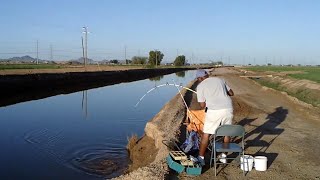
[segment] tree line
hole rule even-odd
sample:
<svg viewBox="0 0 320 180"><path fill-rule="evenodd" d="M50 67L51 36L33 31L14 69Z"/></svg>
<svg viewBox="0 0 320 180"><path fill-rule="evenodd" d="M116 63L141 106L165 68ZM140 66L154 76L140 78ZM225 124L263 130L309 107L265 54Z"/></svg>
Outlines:
<svg viewBox="0 0 320 180"><path fill-rule="evenodd" d="M131 60L126 59L125 63L128 64L144 65L148 64L152 66L155 66L160 65L163 59L164 55L161 51L156 50L154 51L150 51L149 53L149 57L141 56L133 56ZM184 55L179 55L181 56L177 56L173 63L173 65L177 66L181 66L186 65L186 59ZM121 62L117 60L110 60L109 62L113 64L118 64Z"/></svg>

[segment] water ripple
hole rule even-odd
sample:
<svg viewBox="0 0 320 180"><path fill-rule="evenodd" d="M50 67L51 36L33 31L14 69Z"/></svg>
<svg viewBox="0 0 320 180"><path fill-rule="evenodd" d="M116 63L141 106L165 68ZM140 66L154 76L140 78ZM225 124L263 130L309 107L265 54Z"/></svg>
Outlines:
<svg viewBox="0 0 320 180"><path fill-rule="evenodd" d="M86 142L75 144L71 142L66 143L66 141L62 130L52 130L46 128L42 129L37 129L29 132L24 135L24 140L29 143L33 145L42 152L46 154L56 162L62 165L72 169L81 173L84 173L95 176L109 178L118 176L122 174L126 170L128 162L127 152L123 144L123 140L119 139L103 139L103 143L94 143Z"/></svg>

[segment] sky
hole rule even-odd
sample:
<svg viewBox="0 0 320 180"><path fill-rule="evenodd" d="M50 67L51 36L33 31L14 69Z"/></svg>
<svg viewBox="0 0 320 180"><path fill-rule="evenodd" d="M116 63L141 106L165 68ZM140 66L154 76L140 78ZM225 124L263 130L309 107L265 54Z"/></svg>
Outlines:
<svg viewBox="0 0 320 180"><path fill-rule="evenodd" d="M83 26L87 26L89 31L88 38L88 57L95 60L131 58L133 56L148 56L148 51L156 49L164 53L164 62L172 62L177 55L185 55L189 63L204 63L221 60L226 64L294 64L313 65L320 64L320 0L247 0L227 1L204 0L200 1L184 0L67 0L2 0L0 8L0 58L28 55L36 57L36 45L38 40L39 59L50 59L52 50L53 61L75 59L82 56L81 39Z"/></svg>

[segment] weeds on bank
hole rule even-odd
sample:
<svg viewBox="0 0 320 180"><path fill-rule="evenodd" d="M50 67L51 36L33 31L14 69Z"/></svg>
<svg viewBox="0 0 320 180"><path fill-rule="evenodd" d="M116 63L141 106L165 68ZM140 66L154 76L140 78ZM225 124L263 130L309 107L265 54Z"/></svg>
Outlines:
<svg viewBox="0 0 320 180"><path fill-rule="evenodd" d="M305 79L319 83L320 83L320 67L314 67L316 66L310 67L305 67L307 66L301 67L291 67L273 66L255 66L251 67L243 68L252 71L264 72L265 71L281 72L290 71L298 71L303 72L305 73L289 74L288 76L298 79Z"/></svg>
<svg viewBox="0 0 320 180"><path fill-rule="evenodd" d="M264 79L257 79L256 82L257 82L263 86L265 86L279 91L283 91L287 93L289 95L295 97L300 100L309 104L311 104L314 106L320 107L320 99L316 96L318 95L313 95L311 91L307 89L299 89L295 91L290 90L282 86L281 85L279 82L272 82L268 80Z"/></svg>
<svg viewBox="0 0 320 180"><path fill-rule="evenodd" d="M134 134L130 137L127 137L128 143L126 147L128 151L129 149L129 151L133 149L134 145L135 146L139 139L137 135L138 134Z"/></svg>
<svg viewBox="0 0 320 180"><path fill-rule="evenodd" d="M320 70L316 71L315 69L314 71L310 70L311 71L308 71L303 74L289 74L289 76L297 79L307 79L315 82L320 83Z"/></svg>

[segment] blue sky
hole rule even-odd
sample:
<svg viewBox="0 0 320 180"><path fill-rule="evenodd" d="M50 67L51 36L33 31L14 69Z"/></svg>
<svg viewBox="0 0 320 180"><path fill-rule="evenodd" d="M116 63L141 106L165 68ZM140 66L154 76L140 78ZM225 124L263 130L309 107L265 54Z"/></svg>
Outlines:
<svg viewBox="0 0 320 180"><path fill-rule="evenodd" d="M0 12L1 33L0 44L0 58L29 54L35 58L36 41L39 40L39 56L43 59L50 59L50 45L52 45L54 61L82 57L81 46L82 26L88 26L90 32L88 40L88 57L96 60L109 59L124 59L124 49L127 48L127 58L137 55L147 55L150 50L155 49L161 50L165 54L164 61L173 61L176 55L185 54L191 63L199 63L222 59L226 63L246 64L250 63L262 64L268 62L274 64L294 63L311 64L320 64L320 1L314 0L281 0L259 0L217 1L209 0L205 1L173 0L83 0L30 0L26 1L16 0L1 1Z"/></svg>

